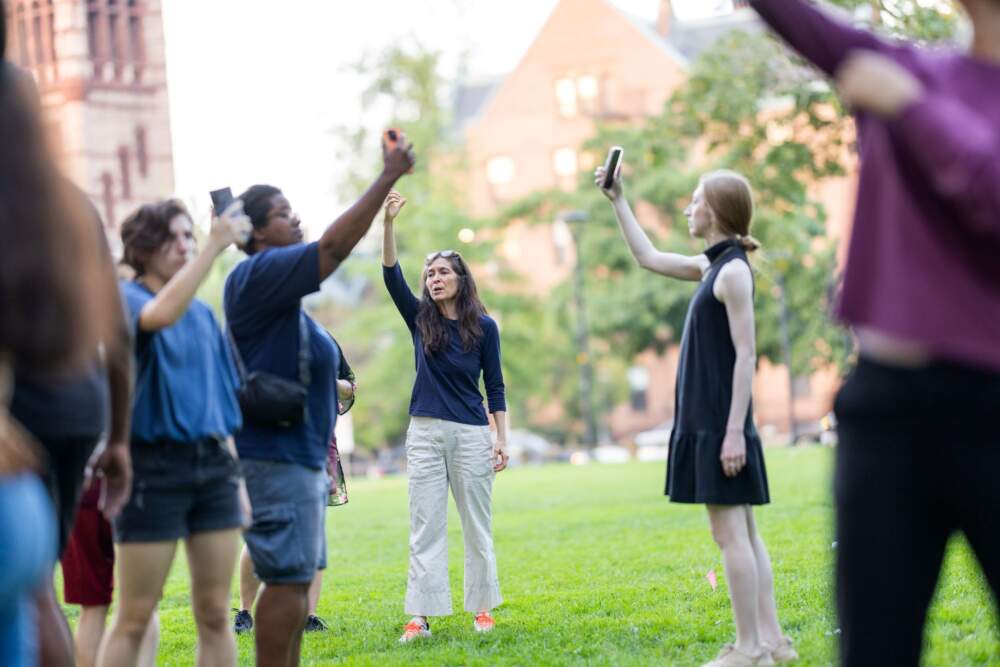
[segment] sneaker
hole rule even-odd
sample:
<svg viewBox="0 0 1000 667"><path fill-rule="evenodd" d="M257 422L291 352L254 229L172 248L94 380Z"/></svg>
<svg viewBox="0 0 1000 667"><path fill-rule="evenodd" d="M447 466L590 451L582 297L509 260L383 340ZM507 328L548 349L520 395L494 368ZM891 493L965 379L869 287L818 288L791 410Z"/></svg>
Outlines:
<svg viewBox="0 0 1000 667"><path fill-rule="evenodd" d="M400 643L408 643L417 639L431 637L431 632L429 624L426 620L422 621L413 619L404 626L404 632L399 639Z"/></svg>
<svg viewBox="0 0 1000 667"><path fill-rule="evenodd" d="M232 611L236 612L234 620L234 631L237 635L251 631L253 627L253 620L249 610L241 610L233 608Z"/></svg>
<svg viewBox="0 0 1000 667"><path fill-rule="evenodd" d="M495 619L487 612L481 612L475 616L474 623L474 629L478 632L490 632L496 627Z"/></svg>
<svg viewBox="0 0 1000 667"><path fill-rule="evenodd" d="M702 666L705 667L771 667L775 664L772 659L770 654L766 648L760 651L756 656L744 652L731 644L727 644L720 652L714 660Z"/></svg>
<svg viewBox="0 0 1000 667"><path fill-rule="evenodd" d="M799 656L794 648L792 639L784 635L775 648L766 647L766 651L768 649L775 664L789 663L798 660Z"/></svg>
<svg viewBox="0 0 1000 667"><path fill-rule="evenodd" d="M325 621L316 615L310 614L307 618L304 629L305 632L324 632L329 630L329 628Z"/></svg>

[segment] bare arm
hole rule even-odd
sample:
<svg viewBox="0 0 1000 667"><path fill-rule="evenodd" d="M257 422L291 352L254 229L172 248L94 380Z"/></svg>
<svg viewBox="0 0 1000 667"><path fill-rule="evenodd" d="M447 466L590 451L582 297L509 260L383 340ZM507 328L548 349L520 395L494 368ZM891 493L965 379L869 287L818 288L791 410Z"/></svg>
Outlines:
<svg viewBox="0 0 1000 667"><path fill-rule="evenodd" d="M745 422L750 405L752 384L756 358L752 276L748 265L741 261L731 261L722 268L714 286L714 294L725 306L732 340L735 351L735 360L732 382L732 395L723 443L721 458L724 471L728 476L735 476L746 464L746 446L744 434Z"/></svg>
<svg viewBox="0 0 1000 667"><path fill-rule="evenodd" d="M383 225L384 229L382 249L382 263L384 267L393 267L398 261L394 228L394 220L407 201L397 191L391 190L387 198L385 204L385 212Z"/></svg>
<svg viewBox="0 0 1000 667"><path fill-rule="evenodd" d="M601 186L606 172L602 166L595 171L595 183L611 201L621 230L630 250L640 267L662 275L684 280L697 281L701 280L704 271L710 263L705 255L687 256L676 253L661 252L656 249L636 219L623 193L621 177L615 179L610 190L604 190Z"/></svg>
<svg viewBox="0 0 1000 667"><path fill-rule="evenodd" d="M180 319L186 311L199 287L207 275L216 257L229 245L245 238L249 233L251 226L249 219L243 212L241 201L237 200L221 215L214 218L210 235L205 248L174 275L140 311L138 325L141 331L154 332L170 326Z"/></svg>
<svg viewBox="0 0 1000 667"><path fill-rule="evenodd" d="M384 170L356 203L346 211L326 229L319 241L320 280L327 278L348 255L368 231L374 218L396 181L413 166L415 159L411 145L403 139L395 148L390 150L383 144Z"/></svg>

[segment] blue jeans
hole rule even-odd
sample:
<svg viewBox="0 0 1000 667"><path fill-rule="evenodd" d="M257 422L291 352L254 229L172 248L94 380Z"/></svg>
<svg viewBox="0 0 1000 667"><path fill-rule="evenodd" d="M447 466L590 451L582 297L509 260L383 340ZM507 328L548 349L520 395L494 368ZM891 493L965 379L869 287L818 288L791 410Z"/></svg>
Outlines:
<svg viewBox="0 0 1000 667"><path fill-rule="evenodd" d="M37 642L33 594L52 570L56 557L56 527L52 505L41 482L32 474L0 476L0 561L3 565L0 569L0 665L11 666L34 665L36 660Z"/></svg>

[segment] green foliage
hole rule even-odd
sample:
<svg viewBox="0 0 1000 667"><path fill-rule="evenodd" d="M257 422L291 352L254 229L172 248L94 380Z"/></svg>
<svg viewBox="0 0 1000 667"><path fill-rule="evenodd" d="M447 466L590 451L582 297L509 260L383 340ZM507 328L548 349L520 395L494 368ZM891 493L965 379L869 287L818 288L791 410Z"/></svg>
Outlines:
<svg viewBox="0 0 1000 667"><path fill-rule="evenodd" d="M454 615L432 619L433 638L414 645L400 645L406 577L408 520L406 479L400 476L378 480L349 479L350 504L327 511L330 568L326 571L317 613L330 624L330 632L305 634L302 646L303 665L637 665L696 665L707 661L735 635L722 564L702 507L671 504L662 497L663 464L571 466L557 465L509 470L497 476L494 494L494 531L503 604L496 612L497 630L487 636L474 633L470 614L462 612L462 541L455 507L449 507L449 557ZM800 666L836 664L832 583L832 511L829 480L833 452L824 448L766 449L774 504L754 510L757 523L772 557L779 618L801 654ZM999 663L998 625L986 582L965 542L956 538L950 546L928 621L925 661L928 665L970 666ZM197 646L184 550L180 548L160 605L161 639L158 666L191 666ZM254 637L250 634L237 637L238 665L253 665ZM710 568L716 571L720 589L713 591L705 578ZM75 625L79 608L67 609ZM234 584L232 606L238 606Z"/></svg>

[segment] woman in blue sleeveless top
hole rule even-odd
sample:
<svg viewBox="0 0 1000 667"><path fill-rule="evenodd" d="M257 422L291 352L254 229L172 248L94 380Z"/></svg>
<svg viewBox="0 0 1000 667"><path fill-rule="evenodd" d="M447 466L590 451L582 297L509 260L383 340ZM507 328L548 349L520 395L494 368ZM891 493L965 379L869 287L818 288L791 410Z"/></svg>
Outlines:
<svg viewBox="0 0 1000 667"><path fill-rule="evenodd" d="M641 267L668 277L699 282L688 309L682 339L676 386L675 415L668 456L666 493L673 502L706 504L713 536L722 551L737 631L736 644L726 645L710 666L769 665L797 658L790 640L783 635L777 616L769 555L753 521L752 506L770 502L761 442L753 422L751 392L755 363L755 333L753 303L753 277L746 254L760 246L748 233L753 211L751 188L744 177L728 170L704 174L686 211L691 235L704 240L707 248L701 255L689 256L657 251L637 222L623 193L620 176L603 193L610 199L629 248ZM602 188L605 172L603 167L596 169L596 184Z"/></svg>

